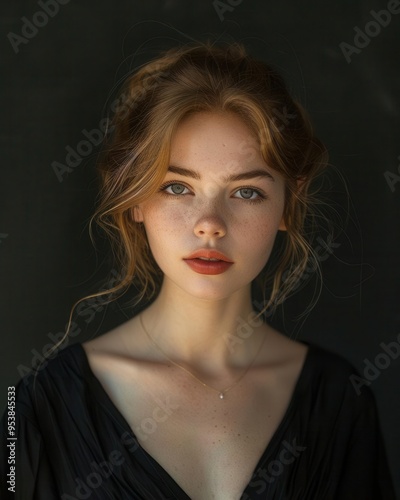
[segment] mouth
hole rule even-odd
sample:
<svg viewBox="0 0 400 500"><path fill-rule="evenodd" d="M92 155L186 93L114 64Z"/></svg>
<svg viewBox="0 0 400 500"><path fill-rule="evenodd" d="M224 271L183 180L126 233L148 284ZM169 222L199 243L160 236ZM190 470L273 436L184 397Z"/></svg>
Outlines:
<svg viewBox="0 0 400 500"><path fill-rule="evenodd" d="M218 251L210 249L200 249L183 259L188 266L195 272L199 274L215 275L224 273L233 265L233 261L222 253Z"/></svg>
<svg viewBox="0 0 400 500"><path fill-rule="evenodd" d="M232 263L234 262L222 253L218 251L210 249L201 249L196 251L187 257L184 258L184 260L198 260L210 262L216 262L220 261L228 263Z"/></svg>
<svg viewBox="0 0 400 500"><path fill-rule="evenodd" d="M221 260L214 258L210 259L201 257L201 258L184 259L185 263L195 272L199 274L208 275L216 275L221 274L227 271L234 263Z"/></svg>

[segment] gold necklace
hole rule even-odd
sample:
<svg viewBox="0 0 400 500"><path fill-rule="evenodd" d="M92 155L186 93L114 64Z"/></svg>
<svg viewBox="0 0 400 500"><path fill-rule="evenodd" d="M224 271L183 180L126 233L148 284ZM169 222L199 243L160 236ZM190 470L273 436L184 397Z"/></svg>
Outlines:
<svg viewBox="0 0 400 500"><path fill-rule="evenodd" d="M154 340L150 335L146 329L143 322L142 318L142 314L140 314L139 317L140 322L143 329L149 339L162 353L171 363L187 372L189 374L203 385L217 392L219 397L221 400L225 398L225 394L241 380L246 374L254 363L264 343L266 335L265 335L257 352L254 358L241 376L232 384L223 390L219 390L207 384L201 380L191 372L187 369L176 362L170 359L168 355L164 351Z"/></svg>

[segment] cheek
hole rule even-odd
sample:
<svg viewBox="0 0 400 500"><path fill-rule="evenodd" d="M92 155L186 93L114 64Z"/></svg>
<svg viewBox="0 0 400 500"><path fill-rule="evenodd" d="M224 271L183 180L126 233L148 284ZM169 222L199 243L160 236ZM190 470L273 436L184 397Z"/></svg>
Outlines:
<svg viewBox="0 0 400 500"><path fill-rule="evenodd" d="M189 204L179 203L179 201L168 200L164 203L163 200L158 200L156 203L146 206L143 212L145 225L147 229L154 233L160 231L164 234L178 233L182 236L184 230L186 232L192 228L195 220L196 220L196 210Z"/></svg>
<svg viewBox="0 0 400 500"><path fill-rule="evenodd" d="M144 223L150 246L154 253L159 253L167 249L172 246L185 234L187 221L185 221L185 218L179 210L174 210L169 207L153 209L150 207L144 211Z"/></svg>
<svg viewBox="0 0 400 500"><path fill-rule="evenodd" d="M235 238L237 243L236 247L245 259L247 272L254 278L259 274L269 260L276 238L280 221L279 211L275 213L270 212L262 214L259 218L250 217L242 224L240 230L236 233Z"/></svg>
<svg viewBox="0 0 400 500"><path fill-rule="evenodd" d="M238 221L235 230L237 230L237 237L240 237L244 244L249 245L261 245L268 246L270 241L274 240L280 224L281 218L279 210L275 210L262 213L257 216L251 215L253 216L245 217Z"/></svg>

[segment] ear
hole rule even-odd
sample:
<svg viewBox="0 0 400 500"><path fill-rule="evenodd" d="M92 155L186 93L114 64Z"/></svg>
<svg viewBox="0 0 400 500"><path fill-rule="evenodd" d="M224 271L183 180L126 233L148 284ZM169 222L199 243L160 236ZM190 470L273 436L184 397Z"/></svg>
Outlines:
<svg viewBox="0 0 400 500"><path fill-rule="evenodd" d="M286 224L285 223L283 215L280 223L280 224L278 228L278 230L285 231L287 230Z"/></svg>
<svg viewBox="0 0 400 500"><path fill-rule="evenodd" d="M132 212L133 218L135 221L136 222L143 222L143 215L141 209L139 205L137 205L133 207Z"/></svg>

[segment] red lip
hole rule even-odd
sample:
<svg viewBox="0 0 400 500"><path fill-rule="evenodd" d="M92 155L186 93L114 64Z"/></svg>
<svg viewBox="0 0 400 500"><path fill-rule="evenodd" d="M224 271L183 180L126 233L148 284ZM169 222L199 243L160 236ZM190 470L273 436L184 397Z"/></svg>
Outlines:
<svg viewBox="0 0 400 500"><path fill-rule="evenodd" d="M215 250L209 249L200 249L191 254L187 257L184 258L184 260L195 259L201 257L211 259L209 258L217 259L220 261L224 261L229 263L233 263L233 261L231 260L223 254Z"/></svg>
<svg viewBox="0 0 400 500"><path fill-rule="evenodd" d="M233 265L233 263L220 260L216 261L207 261L196 258L194 259L185 259L185 261L190 268L194 271L200 274L215 275L223 273L229 269L229 267Z"/></svg>
<svg viewBox="0 0 400 500"><path fill-rule="evenodd" d="M225 272L234 263L230 259L223 254L217 251L209 249L201 249L191 254L189 257L184 258L185 261L192 270L200 274L216 275ZM200 259L200 257L208 259L219 259L215 261L208 261Z"/></svg>

